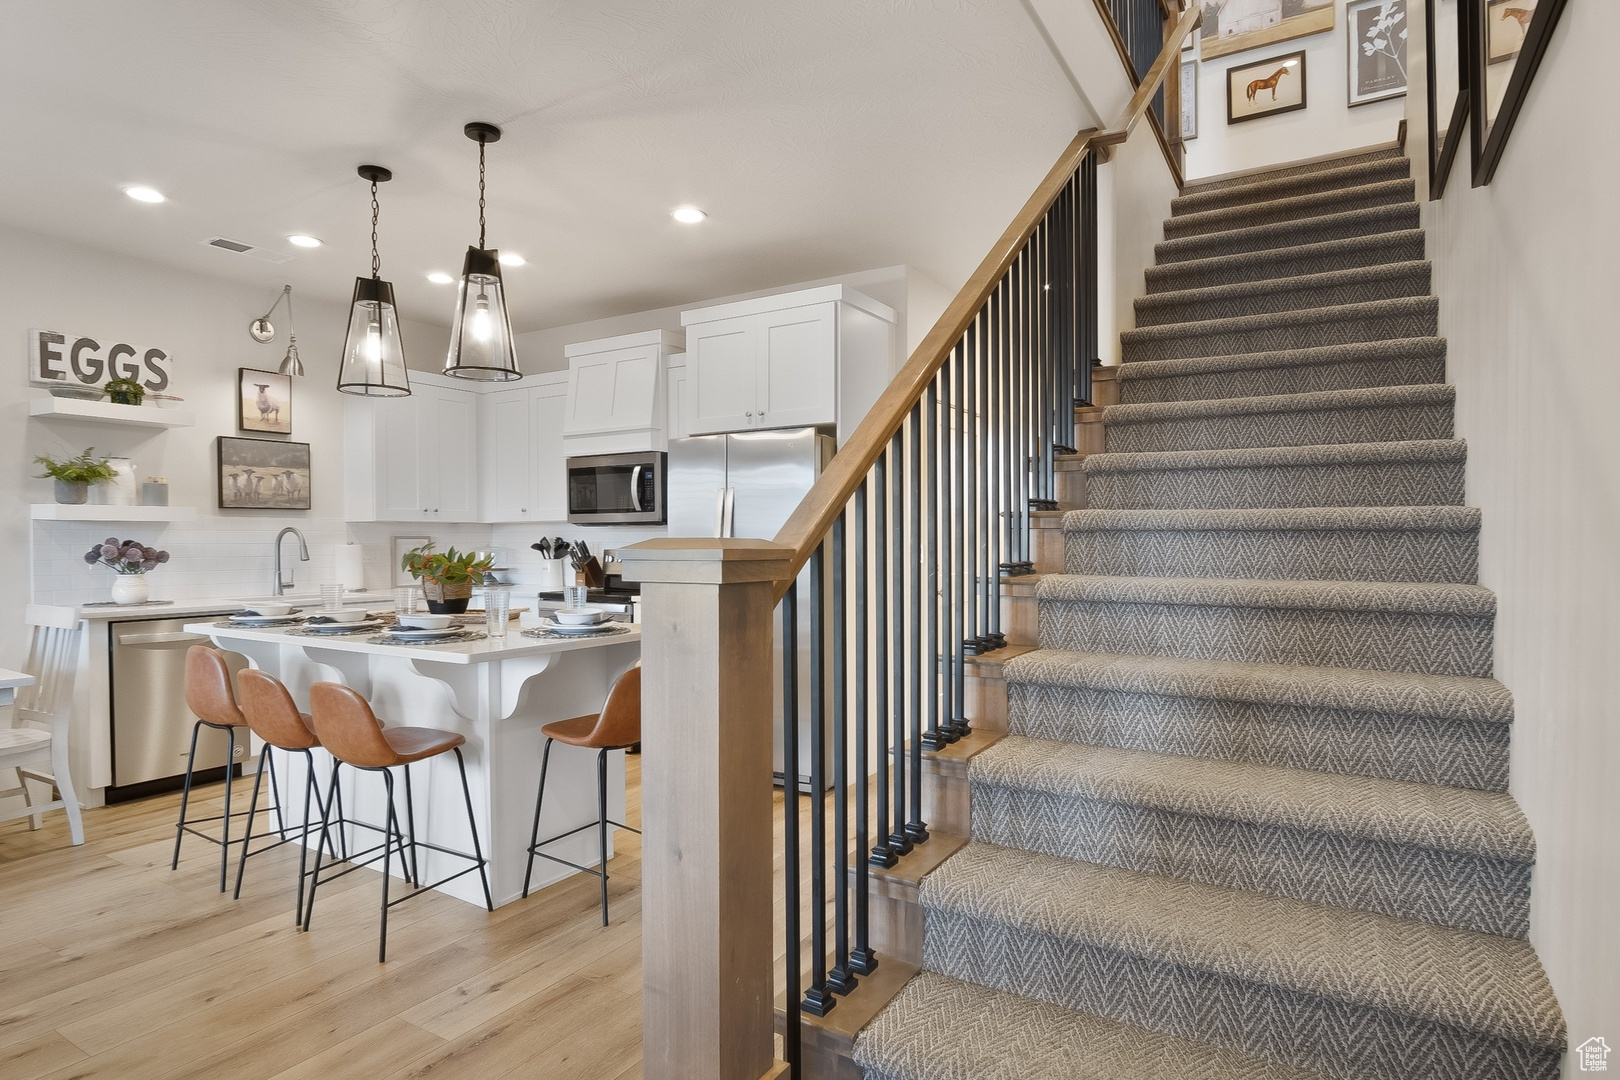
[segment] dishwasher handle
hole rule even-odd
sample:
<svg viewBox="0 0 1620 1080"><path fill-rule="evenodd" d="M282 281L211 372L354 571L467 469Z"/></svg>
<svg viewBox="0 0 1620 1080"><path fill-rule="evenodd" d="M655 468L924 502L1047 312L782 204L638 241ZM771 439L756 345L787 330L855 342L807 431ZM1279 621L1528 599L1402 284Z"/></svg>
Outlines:
<svg viewBox="0 0 1620 1080"><path fill-rule="evenodd" d="M212 640L206 635L183 632L122 634L117 637L117 646L151 646L184 645L207 643Z"/></svg>

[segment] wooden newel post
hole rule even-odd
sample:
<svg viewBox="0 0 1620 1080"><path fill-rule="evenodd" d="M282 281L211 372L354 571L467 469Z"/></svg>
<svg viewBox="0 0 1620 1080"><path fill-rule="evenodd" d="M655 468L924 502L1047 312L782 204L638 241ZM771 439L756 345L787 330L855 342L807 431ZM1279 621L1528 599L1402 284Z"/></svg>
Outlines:
<svg viewBox="0 0 1620 1080"><path fill-rule="evenodd" d="M625 579L641 582L643 602L642 877L644 995L643 1058L647 1080L758 1080L774 1071L774 995L773 986L772 639L773 581L789 577L789 548L769 541L668 538L621 548Z"/></svg>

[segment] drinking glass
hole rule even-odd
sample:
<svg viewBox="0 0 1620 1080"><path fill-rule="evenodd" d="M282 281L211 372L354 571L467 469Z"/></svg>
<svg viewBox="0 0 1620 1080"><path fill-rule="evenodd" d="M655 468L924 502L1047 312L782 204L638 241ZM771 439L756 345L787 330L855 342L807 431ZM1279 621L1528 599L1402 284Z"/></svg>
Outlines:
<svg viewBox="0 0 1620 1080"><path fill-rule="evenodd" d="M420 594L417 586L398 586L393 589L394 613L398 616L415 614L417 601Z"/></svg>
<svg viewBox="0 0 1620 1080"><path fill-rule="evenodd" d="M489 639L497 640L506 638L510 614L510 605L511 593L510 588L502 586L486 586L483 591L486 619L486 629Z"/></svg>
<svg viewBox="0 0 1620 1080"><path fill-rule="evenodd" d="M319 588L322 610L330 611L341 609L344 593L344 586L339 582L338 584L322 584Z"/></svg>
<svg viewBox="0 0 1620 1080"><path fill-rule="evenodd" d="M585 607L588 602L589 588L583 585L567 585L563 589L565 607L576 610Z"/></svg>

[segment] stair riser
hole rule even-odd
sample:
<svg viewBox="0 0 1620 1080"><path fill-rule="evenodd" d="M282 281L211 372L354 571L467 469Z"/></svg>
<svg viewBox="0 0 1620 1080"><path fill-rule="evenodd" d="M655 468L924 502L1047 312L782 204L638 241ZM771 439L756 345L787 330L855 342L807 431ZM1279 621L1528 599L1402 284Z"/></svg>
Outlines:
<svg viewBox="0 0 1620 1080"><path fill-rule="evenodd" d="M1087 473L1087 506L1097 509L1153 509L1400 506L1463 505L1464 483L1463 462L1377 462L1363 464Z"/></svg>
<svg viewBox="0 0 1620 1080"><path fill-rule="evenodd" d="M1275 704L1130 692L1121 690L1014 682L1008 684L1008 727L1015 734L1052 741L1074 742L1118 748L1502 792L1507 786L1510 726L1503 723L1452 720L1287 704Z"/></svg>
<svg viewBox="0 0 1620 1080"><path fill-rule="evenodd" d="M1168 530L1157 532L1133 530L1090 530L1070 532L1065 537L1064 571L1070 574L1104 576L1477 583L1478 532L1427 530L1345 530Z"/></svg>
<svg viewBox="0 0 1620 1080"><path fill-rule="evenodd" d="M929 907L925 917L925 967L962 980L1312 1069L1339 1080L1551 1080L1558 1076L1559 1053L1372 1008L1332 1001L1166 962L1144 959L1084 942L1065 940Z"/></svg>
<svg viewBox="0 0 1620 1080"><path fill-rule="evenodd" d="M1337 189L1305 195L1292 199L1251 203L1207 213L1173 217L1164 221L1163 232L1166 241L1238 229L1245 229L1322 216L1410 202L1415 198L1412 180L1394 180L1358 187Z"/></svg>
<svg viewBox="0 0 1620 1080"><path fill-rule="evenodd" d="M1527 933L1530 878L1529 863L1376 841L1298 828L1233 821L1088 797L1068 796L975 782L972 788L973 837L978 840L1088 862L1418 920L1470 930L1522 938Z"/></svg>
<svg viewBox="0 0 1620 1080"><path fill-rule="evenodd" d="M1040 643L1043 648L1089 652L1182 657L1186 659L1305 665L1486 677L1491 676L1493 618L1351 610L1314 610L1103 602L1043 599L1040 605Z"/></svg>
<svg viewBox="0 0 1620 1080"><path fill-rule="evenodd" d="M1453 408L1450 402L1349 409L1241 414L1158 421L1106 424L1105 445L1108 452L1145 452L1231 449L1449 439L1453 437Z"/></svg>
<svg viewBox="0 0 1620 1080"><path fill-rule="evenodd" d="M1125 378L1120 380L1120 402L1127 404L1253 397L1306 392L1442 383L1445 379L1444 356L1387 361L1358 360L1353 362L1220 371L1160 378Z"/></svg>
<svg viewBox="0 0 1620 1080"><path fill-rule="evenodd" d="M1420 228L1419 211L1415 204L1397 204L1365 214L1307 219L1273 226L1211 234L1161 242L1155 245L1155 262L1160 265L1222 256L1252 253L1259 259L1265 258L1260 253L1329 241Z"/></svg>
<svg viewBox="0 0 1620 1080"><path fill-rule="evenodd" d="M1412 261L1423 261L1426 251L1424 234L1417 230L1382 233L1333 242L1329 247L1285 247L1272 250L1263 259L1248 253L1209 260L1167 264L1147 268L1144 273L1148 295L1256 281L1279 280L1305 275Z"/></svg>
<svg viewBox="0 0 1620 1080"><path fill-rule="evenodd" d="M1386 148L1352 156L1293 164L1287 166L1213 180L1194 181L1184 185L1182 197L1247 188L1257 184L1304 176L1314 176L1353 166L1364 166L1379 162L1406 160L1397 148Z"/></svg>
<svg viewBox="0 0 1620 1080"><path fill-rule="evenodd" d="M1185 332L1164 332L1152 330L1125 331L1121 336L1121 355L1124 362L1234 355L1437 335L1438 304L1431 299L1416 310L1349 312L1322 318L1277 320L1274 324L1251 327L1185 324Z"/></svg>
<svg viewBox="0 0 1620 1080"><path fill-rule="evenodd" d="M1349 168L1341 167L1266 181L1252 181L1247 185L1185 195L1172 200L1172 216L1178 216L1352 187L1393 180L1407 179L1410 175L1410 162L1402 158L1389 158Z"/></svg>
<svg viewBox="0 0 1620 1080"><path fill-rule="evenodd" d="M1243 295L1231 295L1201 300L1175 300L1173 294L1165 294L1162 302L1152 298L1135 300L1136 326L1144 327L1326 307L1388 299L1429 295L1431 274L1426 268L1405 269L1366 280L1325 285L1293 284L1286 280L1270 282Z"/></svg>

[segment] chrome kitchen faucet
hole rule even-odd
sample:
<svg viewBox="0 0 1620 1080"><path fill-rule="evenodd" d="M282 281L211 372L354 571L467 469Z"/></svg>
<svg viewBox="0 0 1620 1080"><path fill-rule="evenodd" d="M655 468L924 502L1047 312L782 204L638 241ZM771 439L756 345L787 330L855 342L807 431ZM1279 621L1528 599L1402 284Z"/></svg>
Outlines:
<svg viewBox="0 0 1620 1080"><path fill-rule="evenodd" d="M295 585L289 569L284 574L282 560L282 542L289 533L298 539L300 561L309 561L310 557L305 539L297 528L289 526L283 529L278 533L274 542L274 578L272 588L272 596L283 596L286 589Z"/></svg>

